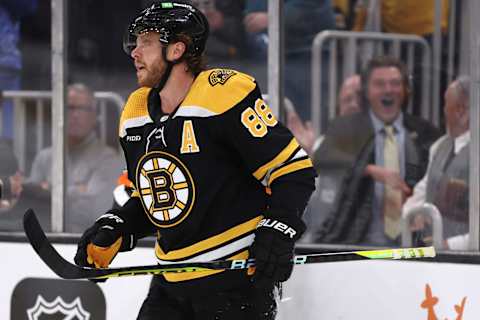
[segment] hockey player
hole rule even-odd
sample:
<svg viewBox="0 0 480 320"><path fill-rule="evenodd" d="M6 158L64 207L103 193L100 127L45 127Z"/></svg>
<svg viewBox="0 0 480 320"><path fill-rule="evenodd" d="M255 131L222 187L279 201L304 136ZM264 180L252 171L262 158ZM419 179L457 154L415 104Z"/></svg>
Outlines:
<svg viewBox="0 0 480 320"><path fill-rule="evenodd" d="M154 276L148 295L141 308L137 319L274 319L276 311L273 289L276 283L286 281L291 275L294 244L306 228L300 217L314 187L314 172L310 159L288 130L278 122L265 102L253 77L233 70L223 69L205 70L203 53L209 29L205 16L194 7L185 3L160 1L155 3L141 13L129 27L123 46L133 59L140 88L131 94L125 105L119 124L119 136L126 158L128 177L134 188L131 198L120 208L110 210L100 218L82 235L74 262L83 266L107 267L118 252L133 249L138 239L155 233L157 238L155 253L159 264L255 257L257 266L254 270L192 272Z"/></svg>

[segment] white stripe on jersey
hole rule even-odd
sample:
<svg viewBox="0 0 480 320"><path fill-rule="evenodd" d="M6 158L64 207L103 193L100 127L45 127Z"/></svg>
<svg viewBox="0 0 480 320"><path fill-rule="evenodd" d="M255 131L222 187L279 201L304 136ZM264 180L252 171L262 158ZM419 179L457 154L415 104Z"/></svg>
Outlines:
<svg viewBox="0 0 480 320"><path fill-rule="evenodd" d="M138 117L125 120L121 125L120 131L119 134L120 138L121 138L125 137L127 133L126 132L127 129L136 127L140 127L148 123L153 123L153 120L148 116L141 116L143 117Z"/></svg>
<svg viewBox="0 0 480 320"><path fill-rule="evenodd" d="M125 189L125 185L119 185L114 189L113 193L115 202L120 206L123 206L130 198L130 196Z"/></svg>
<svg viewBox="0 0 480 320"><path fill-rule="evenodd" d="M173 117L174 118L178 116L193 117L200 117L202 118L209 117L217 115L218 114L206 108L199 106L180 106Z"/></svg>
<svg viewBox="0 0 480 320"><path fill-rule="evenodd" d="M283 165L285 162L282 163L268 170L264 178L261 182L264 186L268 187L268 182L270 179L271 173L279 167ZM297 152L289 161L290 162L292 162L297 159L307 156L307 155L306 151L302 148L300 148Z"/></svg>
<svg viewBox="0 0 480 320"><path fill-rule="evenodd" d="M226 245L211 251L202 254L190 259L171 261L162 260L157 257L158 264L168 265L173 263L196 262L206 262L210 261L219 260L242 250L243 249L247 249L253 242L255 235L251 234Z"/></svg>

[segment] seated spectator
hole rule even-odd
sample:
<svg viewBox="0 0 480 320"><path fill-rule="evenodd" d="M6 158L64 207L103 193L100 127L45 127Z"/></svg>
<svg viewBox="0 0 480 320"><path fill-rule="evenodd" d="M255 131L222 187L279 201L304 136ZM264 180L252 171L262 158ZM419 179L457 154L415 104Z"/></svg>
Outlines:
<svg viewBox="0 0 480 320"><path fill-rule="evenodd" d="M458 78L449 85L445 93L445 103L444 110L447 134L438 139L431 147L427 173L414 187L413 194L406 202L403 208L403 214L418 206L428 203L435 205L440 211L443 222L443 234L446 248L467 250L468 239L465 235L469 229L469 145L470 141L469 120L469 93L470 81L468 77L463 76ZM411 225L414 230L422 229L426 226L424 219L414 219L416 225Z"/></svg>
<svg viewBox="0 0 480 320"><path fill-rule="evenodd" d="M287 126L292 132L307 153L312 156L320 144L323 139L323 136L317 137L314 132L313 127L310 121L302 122L295 109L287 110ZM340 89L338 97L337 112L337 116L346 116L361 111L360 106L360 75L352 75L344 80Z"/></svg>
<svg viewBox="0 0 480 320"><path fill-rule="evenodd" d="M66 170L66 195L65 232L81 232L95 220L101 212L108 210L111 206L111 199L110 194L115 186L115 182L119 172L121 172L122 164L120 156L115 150L101 142L97 137L95 132L97 111L92 91L83 84L77 83L69 86L67 100L68 108ZM37 186L36 196L46 201L50 200L51 178L52 149L49 147L39 152L34 160L30 176L27 182L31 185Z"/></svg>
<svg viewBox="0 0 480 320"><path fill-rule="evenodd" d="M310 92L311 82L310 67L312 42L316 34L324 30L335 29L335 20L331 0L284 0L285 60L285 96L291 100L295 106L299 115L303 121L308 121L310 117ZM268 2L263 0L246 0L246 5L244 23L247 34L247 44L252 57L257 60L266 60L268 49L268 15L267 8ZM326 72L321 79L326 81Z"/></svg>
<svg viewBox="0 0 480 320"><path fill-rule="evenodd" d="M313 214L324 215L324 221L318 230L313 230L313 241L318 242L361 244L385 246L394 246L399 244L401 208L403 201L411 194L411 188L425 173L429 147L439 136L439 131L425 120L413 117L401 111L407 105L410 92L408 77L404 64L391 57L377 57L370 61L361 77L362 89L361 112L338 118L333 121L327 130L323 142L313 156L314 166L320 174L316 203L312 203Z"/></svg>

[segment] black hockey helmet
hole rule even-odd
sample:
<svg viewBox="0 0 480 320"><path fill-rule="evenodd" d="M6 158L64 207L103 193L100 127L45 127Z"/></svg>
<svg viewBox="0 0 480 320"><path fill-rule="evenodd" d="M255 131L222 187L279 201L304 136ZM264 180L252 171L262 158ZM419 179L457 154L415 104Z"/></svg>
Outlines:
<svg viewBox="0 0 480 320"><path fill-rule="evenodd" d="M129 55L135 49L137 36L145 32L154 31L160 33L160 41L166 45L173 41L177 40L178 35L184 34L192 38L192 44L187 47L187 53L196 56L200 56L204 51L209 32L209 28L208 21L202 12L190 4L182 2L162 1L155 1L152 5L141 12L129 26L124 37L123 46L125 52Z"/></svg>

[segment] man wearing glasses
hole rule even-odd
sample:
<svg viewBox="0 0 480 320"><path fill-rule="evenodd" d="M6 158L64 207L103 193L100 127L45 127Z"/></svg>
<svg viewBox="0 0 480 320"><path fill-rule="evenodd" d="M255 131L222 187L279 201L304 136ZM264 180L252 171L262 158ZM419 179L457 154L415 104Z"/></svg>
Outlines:
<svg viewBox="0 0 480 320"><path fill-rule="evenodd" d="M66 170L67 174L65 223L65 232L81 232L96 216L99 212L107 210L112 204L110 195L115 185L116 179L122 167L120 156L114 149L106 145L98 139L95 130L97 123L97 112L93 93L85 84L77 83L68 86L67 102L68 106ZM48 147L36 155L28 182L37 185L43 194L42 199L47 202L50 197L51 181L52 148Z"/></svg>

